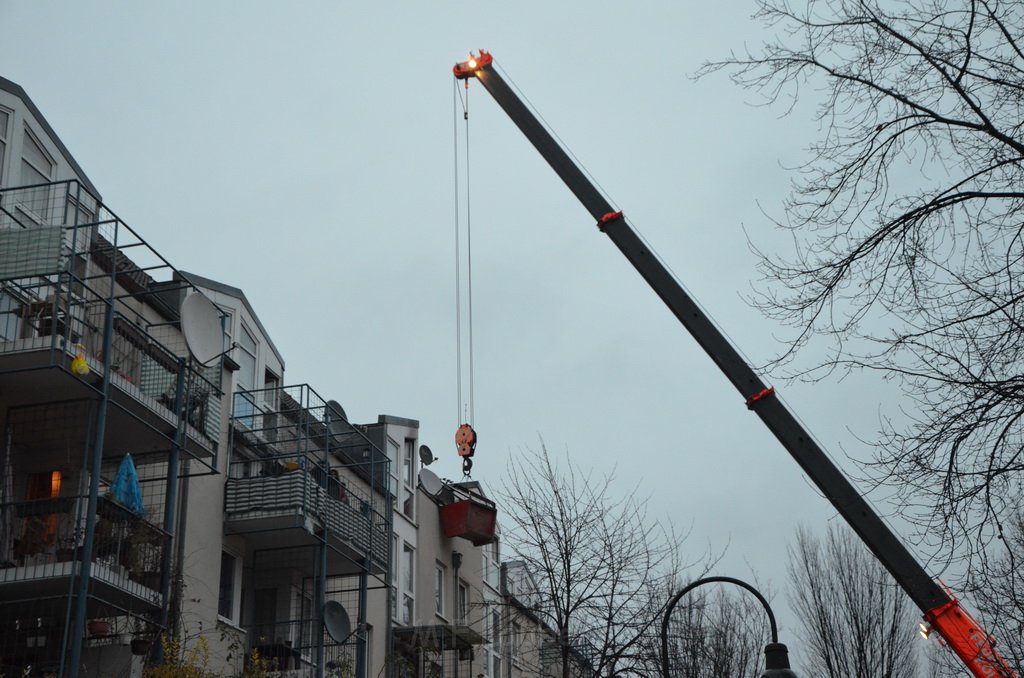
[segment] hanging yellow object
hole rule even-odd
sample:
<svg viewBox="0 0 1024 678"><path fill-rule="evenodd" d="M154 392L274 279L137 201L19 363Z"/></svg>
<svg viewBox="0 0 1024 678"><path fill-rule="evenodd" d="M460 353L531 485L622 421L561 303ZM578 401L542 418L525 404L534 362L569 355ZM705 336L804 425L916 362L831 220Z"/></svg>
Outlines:
<svg viewBox="0 0 1024 678"><path fill-rule="evenodd" d="M84 376L90 373L90 369L85 356L85 347L80 344L76 344L77 354L72 360L70 365L70 369L72 373L80 376Z"/></svg>

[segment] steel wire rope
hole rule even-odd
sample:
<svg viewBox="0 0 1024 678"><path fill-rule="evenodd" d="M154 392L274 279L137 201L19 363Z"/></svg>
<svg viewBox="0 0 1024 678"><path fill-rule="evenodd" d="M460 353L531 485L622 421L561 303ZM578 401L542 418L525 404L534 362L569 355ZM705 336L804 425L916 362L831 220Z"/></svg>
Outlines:
<svg viewBox="0 0 1024 678"><path fill-rule="evenodd" d="M457 81L453 84L453 124L455 204L456 327L457 335L457 375L458 419L473 425L475 418L475 371L473 309L472 241L469 127L469 100L468 87L463 100ZM459 132L457 115L459 108L460 103L464 121L465 157L465 178L466 246L466 326L468 361L468 379L463 379L462 341L463 337L462 320L463 305L462 300L462 260L461 243L462 229L459 219L460 209L463 204L459 192L459 155L458 142ZM463 383L469 388L468 404L463 398Z"/></svg>
<svg viewBox="0 0 1024 678"><path fill-rule="evenodd" d="M454 199L455 299L456 342L456 363L457 399L456 426L458 426L462 417L462 365L461 342L462 333L461 326L461 256L460 247L461 231L459 218L461 205L459 194L459 170L458 127L457 114L461 100L458 83L456 80L453 84L452 116L453 124L453 168L454 174L453 187ZM463 103L464 115L468 115L468 107Z"/></svg>

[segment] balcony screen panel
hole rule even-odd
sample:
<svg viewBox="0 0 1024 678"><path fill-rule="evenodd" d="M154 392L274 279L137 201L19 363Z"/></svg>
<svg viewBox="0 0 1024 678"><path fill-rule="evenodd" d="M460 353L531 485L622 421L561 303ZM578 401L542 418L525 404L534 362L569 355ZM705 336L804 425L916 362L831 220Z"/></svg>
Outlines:
<svg viewBox="0 0 1024 678"><path fill-rule="evenodd" d="M45 226L20 229L0 229L0 280L15 279L54 273L60 269L62 228L54 226Z"/></svg>

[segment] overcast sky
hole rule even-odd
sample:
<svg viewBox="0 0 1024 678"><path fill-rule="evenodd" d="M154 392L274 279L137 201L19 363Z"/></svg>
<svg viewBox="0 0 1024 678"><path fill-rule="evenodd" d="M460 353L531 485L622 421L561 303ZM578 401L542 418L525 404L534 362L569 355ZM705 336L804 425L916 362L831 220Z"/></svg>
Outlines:
<svg viewBox="0 0 1024 678"><path fill-rule="evenodd" d="M381 412L417 419L443 477L461 476L452 438L457 421L454 294L453 64L477 48L486 48L706 309L756 364L772 356L783 333L743 302L758 281L746 237L770 251L787 245L762 213L778 214L795 166L817 131L812 100L785 119L718 75L696 82L690 78L703 61L764 40L750 2L523 2L508 3L230 2L123 3L0 0L0 74L24 86L114 211L176 266L243 289L286 360L286 383L309 383L323 396L341 401L353 421L370 422ZM580 466L616 474L624 492L635 484L650 495L652 513L692 529L692 551L729 549L715 574L758 578L778 592L775 605L786 620L785 545L798 521L821 530L835 514L691 339L481 87L469 88L474 289L476 480L499 486L507 458L544 441ZM879 413L893 414L899 402L875 384L851 380L779 390L833 456L868 456L854 435L870 436Z"/></svg>

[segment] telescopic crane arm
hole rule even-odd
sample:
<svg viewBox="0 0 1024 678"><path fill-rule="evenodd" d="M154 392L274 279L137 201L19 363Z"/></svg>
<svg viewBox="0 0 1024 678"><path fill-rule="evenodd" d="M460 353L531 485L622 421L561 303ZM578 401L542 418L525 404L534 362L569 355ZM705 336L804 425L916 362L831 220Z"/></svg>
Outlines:
<svg viewBox="0 0 1024 678"><path fill-rule="evenodd" d="M493 67L492 55L482 50L479 54L453 67L456 79L476 79L481 83L593 217L600 228L631 263L741 394L750 410L754 411L924 614L925 621L943 638L976 677L983 678L1018 678L995 648L995 642L943 587L934 581L792 414L715 325L634 232L622 213L615 210Z"/></svg>

